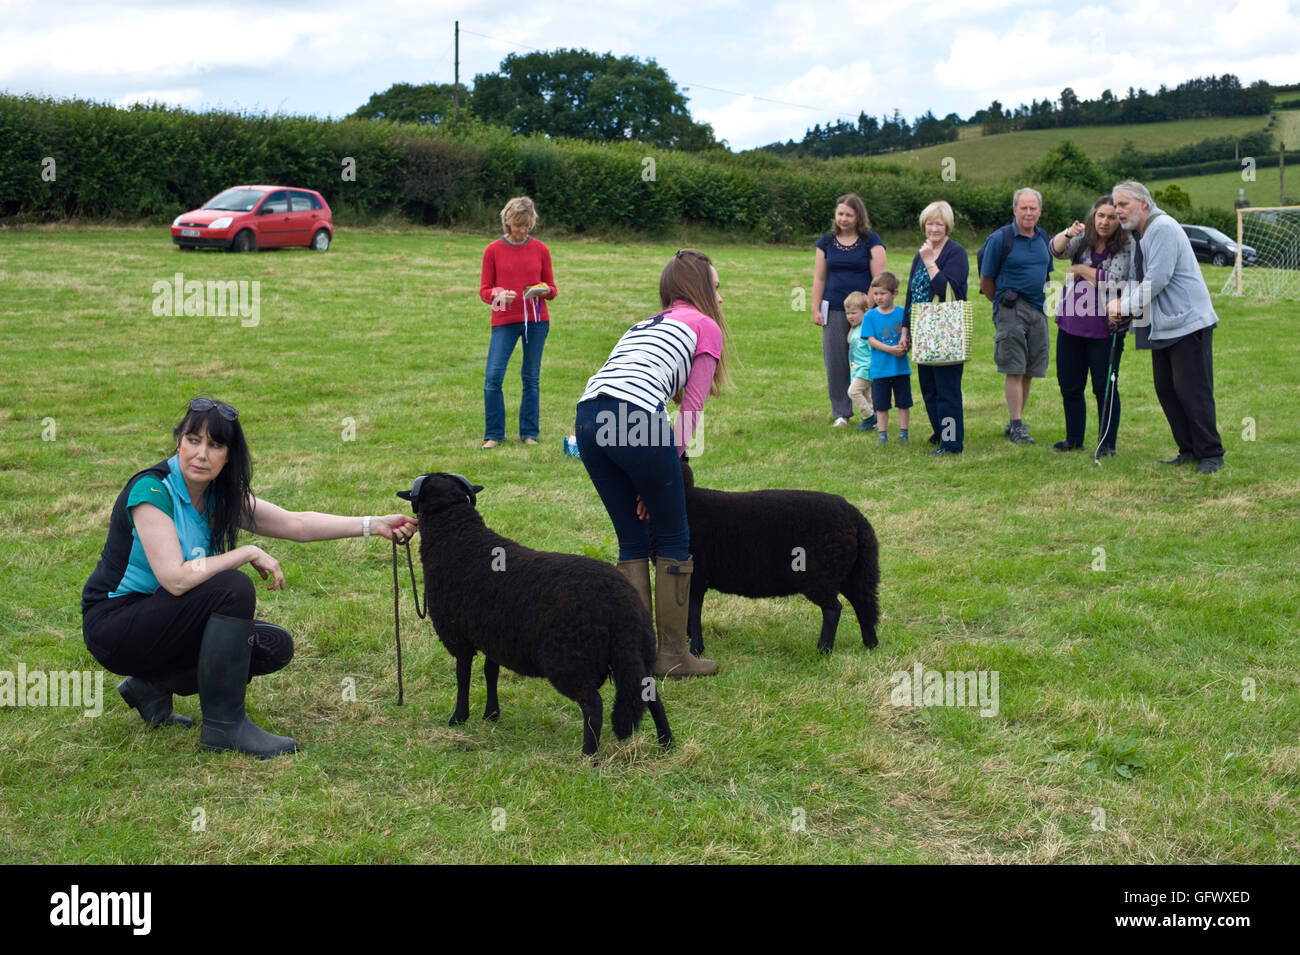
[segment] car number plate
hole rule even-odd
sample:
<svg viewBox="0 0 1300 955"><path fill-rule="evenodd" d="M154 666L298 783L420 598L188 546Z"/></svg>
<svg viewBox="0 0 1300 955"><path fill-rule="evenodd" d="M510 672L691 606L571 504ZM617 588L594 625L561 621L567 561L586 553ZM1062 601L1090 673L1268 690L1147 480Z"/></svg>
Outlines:
<svg viewBox="0 0 1300 955"><path fill-rule="evenodd" d="M195 237L199 236L200 232L198 229L183 229L180 230L181 236L190 237Z"/></svg>

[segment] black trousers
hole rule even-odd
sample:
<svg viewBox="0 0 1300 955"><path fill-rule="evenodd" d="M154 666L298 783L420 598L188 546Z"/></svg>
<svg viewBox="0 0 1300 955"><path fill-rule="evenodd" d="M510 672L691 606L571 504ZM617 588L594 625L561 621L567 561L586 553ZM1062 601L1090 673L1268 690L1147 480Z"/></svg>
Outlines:
<svg viewBox="0 0 1300 955"><path fill-rule="evenodd" d="M203 634L210 616L215 613L252 621L255 607L255 588L251 579L240 570L229 570L217 574L179 597L163 592L150 595L128 595L102 600L91 606L83 616L83 638L90 653L110 672L147 679L169 675L196 668Z"/></svg>
<svg viewBox="0 0 1300 955"><path fill-rule="evenodd" d="M1216 410L1213 391L1212 352L1212 327L1199 330L1182 337L1169 347L1152 351L1153 375L1155 392L1168 421L1179 452L1192 454L1198 459L1223 458L1224 450L1217 427Z"/></svg>
<svg viewBox="0 0 1300 955"><path fill-rule="evenodd" d="M1121 404L1117 389L1118 369L1124 346L1124 335L1120 335L1115 344L1114 370L1116 375L1114 393L1110 401L1109 426L1104 435L1100 435L1100 430L1106 423L1106 387L1111 348L1111 338L1097 339L1083 338L1058 329L1057 348L1057 376L1063 402L1066 430L1066 442L1072 446L1083 447L1086 431L1086 404L1083 391L1090 373L1092 382L1092 390L1097 402L1100 444L1114 450L1120 416Z"/></svg>
<svg viewBox="0 0 1300 955"><path fill-rule="evenodd" d="M950 365L917 365L918 379L923 401L933 433L940 438L940 446L950 452L959 453L963 451L964 433L963 400L961 390L961 383L964 364Z"/></svg>

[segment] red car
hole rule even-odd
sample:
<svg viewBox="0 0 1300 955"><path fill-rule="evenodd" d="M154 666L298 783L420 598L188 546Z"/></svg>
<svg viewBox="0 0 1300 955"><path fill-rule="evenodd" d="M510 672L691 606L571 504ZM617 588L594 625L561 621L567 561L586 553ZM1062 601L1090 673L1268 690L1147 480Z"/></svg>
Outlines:
<svg viewBox="0 0 1300 955"><path fill-rule="evenodd" d="M239 252L286 246L304 246L323 252L329 248L333 233L332 212L322 196L313 190L269 185L241 185L224 191L199 208L176 217L171 226L172 241L183 251L204 247L226 248Z"/></svg>

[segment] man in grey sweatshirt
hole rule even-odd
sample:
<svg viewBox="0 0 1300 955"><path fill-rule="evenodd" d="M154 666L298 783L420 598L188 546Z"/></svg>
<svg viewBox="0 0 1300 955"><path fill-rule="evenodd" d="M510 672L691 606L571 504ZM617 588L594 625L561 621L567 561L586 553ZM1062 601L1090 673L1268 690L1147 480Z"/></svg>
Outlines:
<svg viewBox="0 0 1300 955"><path fill-rule="evenodd" d="M1195 460L1197 473L1212 473L1222 468L1224 449L1217 428L1212 369L1212 332L1218 321L1206 285L1187 236L1175 220L1158 208L1145 186L1132 180L1116 185L1112 191L1121 226L1136 238L1130 276L1121 296L1109 304L1110 320L1118 325L1133 315L1136 348L1152 350L1154 387L1178 448L1177 456L1162 463L1180 465Z"/></svg>

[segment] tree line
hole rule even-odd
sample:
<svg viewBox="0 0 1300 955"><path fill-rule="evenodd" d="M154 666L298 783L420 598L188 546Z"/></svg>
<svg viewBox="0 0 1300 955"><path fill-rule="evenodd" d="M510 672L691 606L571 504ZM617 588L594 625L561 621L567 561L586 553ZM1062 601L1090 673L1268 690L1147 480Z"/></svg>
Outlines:
<svg viewBox="0 0 1300 955"><path fill-rule="evenodd" d="M1196 118L1267 114L1273 107L1276 89L1262 79L1244 88L1236 75L1190 79L1171 89L1163 85L1154 93L1130 87L1124 99L1107 90L1094 100L1081 100L1070 87L1063 89L1057 101L1046 99L1006 109L997 99L964 121L954 112L938 120L930 110L909 125L898 110L879 121L862 111L855 122L843 120L814 125L801 139L759 147L763 151L784 156L826 158L887 153L957 140L962 125L982 125L984 135L1020 130L1097 125L1119 125Z"/></svg>
<svg viewBox="0 0 1300 955"><path fill-rule="evenodd" d="M956 113L950 113L942 119L937 119L930 110L910 124L896 108L891 116L879 120L861 111L856 123L841 121L813 126L799 142L774 143L760 148L773 154L797 157L830 158L842 156L871 155L954 141L958 138L958 129L962 122Z"/></svg>
<svg viewBox="0 0 1300 955"><path fill-rule="evenodd" d="M1189 79L1172 89L1162 84L1155 93L1129 87L1125 98L1116 97L1108 88L1096 100L1081 100L1069 86L1063 89L1058 100L1035 100L1029 105L1022 104L1014 109L1004 109L996 99L988 107L973 114L969 122L982 124L984 135L1018 130L1100 125L1123 125L1195 118L1210 118L1266 114L1273 108L1275 89L1262 79L1245 88L1233 73L1220 76Z"/></svg>

